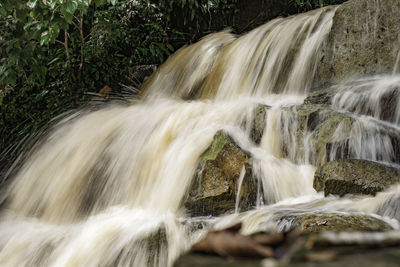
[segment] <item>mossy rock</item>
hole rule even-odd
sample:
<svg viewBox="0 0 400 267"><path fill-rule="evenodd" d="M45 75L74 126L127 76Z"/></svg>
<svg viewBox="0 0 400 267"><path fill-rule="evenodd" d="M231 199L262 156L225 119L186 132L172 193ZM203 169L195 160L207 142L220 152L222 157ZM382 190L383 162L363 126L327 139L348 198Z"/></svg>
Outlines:
<svg viewBox="0 0 400 267"><path fill-rule="evenodd" d="M215 135L212 143L209 148L205 151L201 157L199 166L184 203L188 213L192 216L218 216L222 214L234 212L238 189L239 189L239 178L243 170L244 172L243 182L240 189L239 204L239 211L247 211L256 205L257 188L257 184L252 175L252 159L250 155L239 147L228 134L223 131L218 131Z"/></svg>
<svg viewBox="0 0 400 267"><path fill-rule="evenodd" d="M319 213L317 214L313 213L305 214L301 214L281 217L279 221L280 224L289 224L293 227L299 227L303 233L321 232L326 231L340 232L371 231L388 231L394 229L389 224L375 217L363 214L332 213Z"/></svg>
<svg viewBox="0 0 400 267"><path fill-rule="evenodd" d="M369 194L374 195L378 192L385 190L389 186L400 182L400 170L392 167L375 162L363 160L348 159L346 160L337 160L329 162L318 169L315 173L313 185L316 191L324 191L325 195L332 194L337 194L341 196L348 194Z"/></svg>

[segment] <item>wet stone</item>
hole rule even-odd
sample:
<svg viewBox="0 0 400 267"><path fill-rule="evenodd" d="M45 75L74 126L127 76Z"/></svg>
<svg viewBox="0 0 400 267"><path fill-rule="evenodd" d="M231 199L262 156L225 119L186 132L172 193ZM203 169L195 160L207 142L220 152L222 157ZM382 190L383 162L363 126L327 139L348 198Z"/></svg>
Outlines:
<svg viewBox="0 0 400 267"><path fill-rule="evenodd" d="M291 113L296 122L294 125L294 138L291 142L282 144L282 148L283 154L288 156L296 162L300 159L306 158L306 153L311 153L308 156L310 163L317 166L321 166L328 161L340 158L348 158L348 152L347 141L350 137L351 127L354 121L348 114L340 113L322 105L300 105L287 108L287 111ZM338 153L330 153L334 146ZM294 146L294 154L290 154L289 150L293 150ZM340 135L335 132L340 131Z"/></svg>
<svg viewBox="0 0 400 267"><path fill-rule="evenodd" d="M268 110L272 107L265 105L259 105L254 109L253 114L253 120L251 125L250 138L254 143L259 144L261 143L262 136L263 136L266 125L267 116Z"/></svg>
<svg viewBox="0 0 400 267"><path fill-rule="evenodd" d="M318 169L315 173L313 187L318 191L324 191L325 195L334 194L342 196L346 194L359 194L374 195L378 192L382 191L389 187L389 186L400 182L400 170L396 168L383 164L365 160L347 159L349 160L338 160L329 162Z"/></svg>
<svg viewBox="0 0 400 267"><path fill-rule="evenodd" d="M394 229L389 224L377 218L368 215L336 213L305 213L307 214L302 214L286 216L281 217L278 221L279 225L284 225L290 228L300 227L302 233L308 233L328 231L339 232L351 232L360 231L365 232L374 231L388 231Z"/></svg>
<svg viewBox="0 0 400 267"><path fill-rule="evenodd" d="M244 173L243 182L241 186L240 193L239 210L244 211L249 210L256 205L257 187L257 182L253 179L251 165L252 159L250 155L239 147L227 133L220 131L215 134L212 145L205 151L201 157L199 166L184 203L188 213L192 216L217 216L227 213L234 213L236 200L239 187L239 181L240 175Z"/></svg>

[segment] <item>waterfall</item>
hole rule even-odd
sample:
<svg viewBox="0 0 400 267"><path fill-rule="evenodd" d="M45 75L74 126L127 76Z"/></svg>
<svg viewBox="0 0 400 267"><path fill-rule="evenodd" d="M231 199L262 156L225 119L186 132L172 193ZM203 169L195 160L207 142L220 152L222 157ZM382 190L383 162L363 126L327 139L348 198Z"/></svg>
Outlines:
<svg viewBox="0 0 400 267"><path fill-rule="evenodd" d="M377 212L384 200L400 191L396 188L375 197L350 200L323 196L315 191L312 184L316 167L329 160L343 157L343 152L353 158L367 159L398 163L394 138L400 131L400 97L394 98L389 96L399 95L400 80L398 76L379 76L337 85L329 108L309 111L302 104L308 92L312 89L314 77L325 42L330 30L336 7L329 7L287 18L278 18L240 37L225 32L213 34L190 46L183 48L173 55L153 74L142 88L140 99L127 105L112 104L93 112L80 111L59 123L24 163L6 189L0 221L0 266L171 266L176 258L187 250L206 230L194 231L182 202L196 172L200 157L211 143L216 132L223 129L254 158L252 163L253 175L259 183L258 194L264 194L262 202L257 195L257 209L246 213L237 213L217 218L208 218L215 228L241 219L245 223L243 232L251 233L258 229L282 231L286 226L275 222L276 216L294 211ZM344 118L335 125L336 129L330 139L329 147L321 146L322 130L308 123L300 136L293 131L303 125L297 114L318 112L319 119L323 120L335 112ZM249 138L255 108L261 106L267 107L264 129L259 145ZM396 110L388 112L381 109L381 101L395 101ZM388 220L396 229L398 224Z"/></svg>
<svg viewBox="0 0 400 267"><path fill-rule="evenodd" d="M188 99L195 98L221 100L238 97L238 95L257 96L263 96L274 93L296 94L301 95L310 90L320 54L320 49L332 25L332 19L335 13L335 8L328 7L286 19L278 18L238 38L226 33L217 33L205 38L193 46L181 50L165 62L157 72L145 85L143 89L145 97L173 96Z"/></svg>

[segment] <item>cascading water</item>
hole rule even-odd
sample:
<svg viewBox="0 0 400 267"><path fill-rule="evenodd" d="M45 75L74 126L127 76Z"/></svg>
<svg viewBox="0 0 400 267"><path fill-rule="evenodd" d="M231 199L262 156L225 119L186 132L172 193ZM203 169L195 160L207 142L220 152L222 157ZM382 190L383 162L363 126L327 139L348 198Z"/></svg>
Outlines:
<svg viewBox="0 0 400 267"><path fill-rule="evenodd" d="M399 93L399 77L376 77L370 80L361 80L337 90L329 110L318 113L322 120L329 112L336 111L345 116L331 137L330 159L322 156L318 139L322 130L308 125L300 138L294 131L302 122L295 114L300 109L306 94L310 89L322 47L330 29L336 8L329 7L293 17L275 20L239 38L227 33L214 34L176 53L149 79L142 89L141 100L126 106L114 105L89 113L79 112L61 122L23 165L6 190L0 225L0 266L160 266L172 265L175 259L205 232L191 229L182 202L197 168L201 154L208 148L217 130L225 129L237 143L253 155L253 176L261 182L264 203L258 201L257 210L209 220L216 227L239 220L243 221L245 234L267 228L277 230L284 229L274 219L277 215L295 211L378 212L385 200L400 192L397 187L375 197L339 200L316 193L312 184L315 167L328 160L341 157L345 148L352 157L399 163L392 136L399 133L399 107L382 123L383 112L377 103L389 92ZM261 105L267 107L264 129L259 145L250 140L251 124L255 109ZM351 97L355 91L361 91L361 97ZM396 221L388 221L394 228L398 228ZM388 215L387 210L381 210L380 215Z"/></svg>

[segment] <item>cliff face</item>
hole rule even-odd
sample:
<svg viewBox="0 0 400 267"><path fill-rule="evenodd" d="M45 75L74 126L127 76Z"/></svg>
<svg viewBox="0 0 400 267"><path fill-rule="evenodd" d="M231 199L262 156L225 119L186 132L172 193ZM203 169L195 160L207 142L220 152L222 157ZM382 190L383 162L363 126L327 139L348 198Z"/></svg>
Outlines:
<svg viewBox="0 0 400 267"><path fill-rule="evenodd" d="M320 65L317 71L314 84L316 87L328 83L336 83L355 76L360 76L372 74L400 72L399 66L400 62L400 1L396 0L354 0L342 4L337 10L333 22L332 28L325 45L320 61Z"/></svg>

